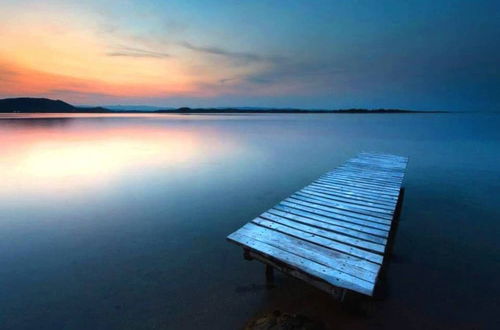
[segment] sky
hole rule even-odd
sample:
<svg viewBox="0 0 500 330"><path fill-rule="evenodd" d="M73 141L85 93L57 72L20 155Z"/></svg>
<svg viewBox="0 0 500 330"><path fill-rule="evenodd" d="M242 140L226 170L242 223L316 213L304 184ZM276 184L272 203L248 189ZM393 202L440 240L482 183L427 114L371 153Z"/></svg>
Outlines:
<svg viewBox="0 0 500 330"><path fill-rule="evenodd" d="M98 105L124 104L180 107L247 106L306 108L313 109L363 108L399 108L421 110L500 111L500 1L390 0L273 1L187 0L107 0L0 0L0 98L25 96L61 99L73 104Z"/></svg>

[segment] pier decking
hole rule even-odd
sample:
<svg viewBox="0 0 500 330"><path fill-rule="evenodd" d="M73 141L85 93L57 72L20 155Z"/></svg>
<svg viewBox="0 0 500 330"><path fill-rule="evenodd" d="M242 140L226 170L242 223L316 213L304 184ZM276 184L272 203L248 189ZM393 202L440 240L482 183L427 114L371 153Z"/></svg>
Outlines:
<svg viewBox="0 0 500 330"><path fill-rule="evenodd" d="M312 284L336 296L343 296L346 290L351 290L365 295L372 296L388 247L393 219L397 216L397 211L402 197L401 188L408 159L404 157L384 154L362 153L341 166L325 174L314 182L295 193L228 236L228 240L243 247L246 259L256 259L266 263L268 276L275 268Z"/></svg>

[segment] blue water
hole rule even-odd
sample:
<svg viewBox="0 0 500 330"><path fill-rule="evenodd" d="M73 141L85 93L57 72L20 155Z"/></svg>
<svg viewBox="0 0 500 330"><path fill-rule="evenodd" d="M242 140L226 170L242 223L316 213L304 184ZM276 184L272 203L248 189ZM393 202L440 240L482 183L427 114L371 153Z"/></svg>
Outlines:
<svg viewBox="0 0 500 330"><path fill-rule="evenodd" d="M0 119L0 329L240 329L253 316L275 310L303 314L336 329L493 329L499 322L500 228L500 114L421 114L361 115L354 114L264 115L82 115L3 115ZM243 260L241 249L227 242L224 237L252 218L360 151L376 151L408 156L410 160L405 183L406 193L392 261L387 268L385 299L376 302L374 311L367 317L351 311L323 293L295 279L278 274L276 288L266 289L262 264Z"/></svg>

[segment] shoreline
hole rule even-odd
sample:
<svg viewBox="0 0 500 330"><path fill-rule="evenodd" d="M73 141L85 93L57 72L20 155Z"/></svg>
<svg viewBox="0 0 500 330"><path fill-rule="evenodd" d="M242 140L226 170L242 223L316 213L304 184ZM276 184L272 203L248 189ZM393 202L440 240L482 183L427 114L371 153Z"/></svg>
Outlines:
<svg viewBox="0 0 500 330"><path fill-rule="evenodd" d="M52 111L48 112L20 111L0 111L0 114L371 114L424 114L447 113L455 113L450 111L424 111L402 110L319 110L239 110L235 109L227 110L214 110L194 109L189 111L181 110L163 110L151 111L131 110L115 111L111 110L107 111L78 111L64 112Z"/></svg>

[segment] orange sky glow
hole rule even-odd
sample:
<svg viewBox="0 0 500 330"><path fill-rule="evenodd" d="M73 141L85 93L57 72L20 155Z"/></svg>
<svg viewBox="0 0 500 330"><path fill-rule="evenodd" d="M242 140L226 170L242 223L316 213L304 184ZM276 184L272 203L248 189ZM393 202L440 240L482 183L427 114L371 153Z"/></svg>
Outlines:
<svg viewBox="0 0 500 330"><path fill-rule="evenodd" d="M176 58L149 58L109 56L105 53L107 45L90 31L82 31L70 25L48 24L35 21L30 24L25 24L19 20L1 31L2 47L0 51L0 70L3 74L1 93L11 95L56 95L61 91L71 91L76 95L81 95L81 100L74 100L85 102L85 94L99 94L130 97L139 96L162 96L204 93L197 87L205 79L218 79L210 77L210 72L202 76L195 76L183 62Z"/></svg>
<svg viewBox="0 0 500 330"><path fill-rule="evenodd" d="M12 6L10 14L8 6L0 16L1 22L0 37L1 41L0 54L0 96L42 96L56 98L60 97L77 104L94 103L96 98L106 100L133 98L165 98L177 96L210 97L217 95L218 91L208 87L230 75L248 72L248 67L237 68L220 66L212 59L207 59L201 54L177 47L175 56L168 55L160 48L167 48L160 44L150 45L131 43L132 36L103 32L105 26L99 23L99 18L85 12L76 14L74 9L54 6L46 8L36 2L31 4L21 12Z"/></svg>

